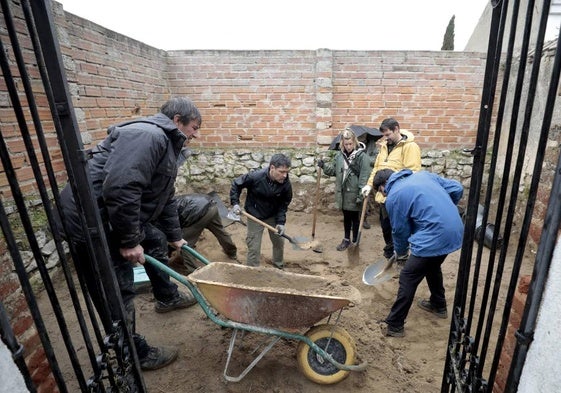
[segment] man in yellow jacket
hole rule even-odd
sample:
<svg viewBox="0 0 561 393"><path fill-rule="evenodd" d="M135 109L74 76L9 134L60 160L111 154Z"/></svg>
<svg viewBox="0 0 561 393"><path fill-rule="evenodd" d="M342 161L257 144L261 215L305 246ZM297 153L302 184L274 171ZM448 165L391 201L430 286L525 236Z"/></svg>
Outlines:
<svg viewBox="0 0 561 393"><path fill-rule="evenodd" d="M405 130L401 130L398 122L392 118L388 118L383 120L379 128L384 137L384 141L381 142L380 151L377 157L372 171L366 185L361 189L362 195L366 198L372 190L374 177L379 170L384 169L390 169L397 172L403 169L409 169L415 172L421 170L421 152L419 147L414 140L414 135L410 132ZM374 200L380 204L380 223L385 243L384 252L384 257L389 258L393 255L394 251L391 225L385 205L385 197L381 192L377 192Z"/></svg>

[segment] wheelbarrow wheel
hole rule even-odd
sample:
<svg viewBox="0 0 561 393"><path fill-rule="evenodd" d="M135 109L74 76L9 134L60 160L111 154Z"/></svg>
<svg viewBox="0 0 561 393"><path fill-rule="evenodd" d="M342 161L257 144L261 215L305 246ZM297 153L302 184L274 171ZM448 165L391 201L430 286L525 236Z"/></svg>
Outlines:
<svg viewBox="0 0 561 393"><path fill-rule="evenodd" d="M341 364L350 365L354 364L356 356L356 346L352 337L342 328L334 325L324 324L312 328L305 334L309 339L331 356L335 360ZM344 379L349 375L350 371L340 369L327 360L322 357L303 341L298 344L297 355L298 366L301 372L309 379L318 384L333 384L339 382Z"/></svg>

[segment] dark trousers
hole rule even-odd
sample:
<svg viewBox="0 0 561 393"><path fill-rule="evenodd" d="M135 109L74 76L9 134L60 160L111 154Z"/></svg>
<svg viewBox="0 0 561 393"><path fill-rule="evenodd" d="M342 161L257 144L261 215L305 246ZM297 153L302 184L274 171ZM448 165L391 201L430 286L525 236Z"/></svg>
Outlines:
<svg viewBox="0 0 561 393"><path fill-rule="evenodd" d="M385 244L384 251L384 257L389 258L393 255L394 251L392 233L392 229L388 213L386 209L385 204L380 204L380 223Z"/></svg>
<svg viewBox="0 0 561 393"><path fill-rule="evenodd" d="M176 296L178 292L178 287L175 283L171 282L168 274L155 267L149 263L145 263L143 266L150 281L155 299L163 302L167 302ZM144 227L145 237L141 244L144 249L144 253L154 258L167 265L169 261L167 239L164 233L153 225L148 224Z"/></svg>
<svg viewBox="0 0 561 393"><path fill-rule="evenodd" d="M437 308L446 308L445 292L441 267L447 255L443 255L434 257L418 257L411 254L402 269L399 278L399 287L396 299L386 320L387 325L395 329L402 328L411 306L418 286L425 277L431 294L430 299L431 304Z"/></svg>
<svg viewBox="0 0 561 393"><path fill-rule="evenodd" d="M352 242L355 242L358 235L359 226L360 222L360 212L356 211L344 210L343 208L344 228L344 238L351 240L351 229L352 231Z"/></svg>
<svg viewBox="0 0 561 393"><path fill-rule="evenodd" d="M136 292L134 285L134 277L133 264L122 257L119 250L120 246L119 242L109 233L107 239L112 265L124 306L126 322L130 332L134 335L135 346L140 360L148 354L149 348L144 338L136 333L135 322L135 312L134 299ZM113 309L110 302L104 301L102 282L87 251L86 244L81 242L72 242L72 246L77 257L74 263L77 270L83 277L91 298L99 314L106 332L110 332L112 328L109 318L113 321L120 319L118 311ZM146 262L144 267L151 281L156 299L164 301L174 296L177 292L177 285L171 282L169 276ZM146 236L141 245L145 248L145 253L167 264L167 242L164 234L151 225L147 225L145 229ZM162 251L162 240L165 247ZM107 309L109 316L104 314ZM108 309L103 305L108 305Z"/></svg>
<svg viewBox="0 0 561 393"><path fill-rule="evenodd" d="M74 250L75 259L74 264L78 273L83 279L90 297L101 318L100 319L107 334L113 330L112 321L121 320L119 310L114 308L115 301L108 301L104 293L103 281L96 269L94 262L90 257L84 242L72 242L71 246ZM129 331L133 334L136 351L141 360L148 355L149 347L144 337L136 334L134 296L135 298L134 278L133 265L128 261L122 258L119 252L118 243L109 237L108 242L111 260L120 293L122 298L125 314L125 322Z"/></svg>

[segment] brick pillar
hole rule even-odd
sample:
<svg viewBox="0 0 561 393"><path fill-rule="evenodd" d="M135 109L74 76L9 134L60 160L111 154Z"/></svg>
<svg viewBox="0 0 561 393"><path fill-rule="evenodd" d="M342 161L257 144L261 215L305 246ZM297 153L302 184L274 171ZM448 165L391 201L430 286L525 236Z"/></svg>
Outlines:
<svg viewBox="0 0 561 393"><path fill-rule="evenodd" d="M316 101L316 119L317 143L322 145L329 144L333 138L331 131L333 121L332 116L333 92L333 58L332 51L328 49L318 49L316 52L316 75L315 79Z"/></svg>
<svg viewBox="0 0 561 393"><path fill-rule="evenodd" d="M518 288L514 295L508 325L496 375L493 388L493 393L503 393L504 391L510 367L512 361L512 357L516 343L515 333L520 328L521 319L523 314L531 277L530 275L520 277Z"/></svg>

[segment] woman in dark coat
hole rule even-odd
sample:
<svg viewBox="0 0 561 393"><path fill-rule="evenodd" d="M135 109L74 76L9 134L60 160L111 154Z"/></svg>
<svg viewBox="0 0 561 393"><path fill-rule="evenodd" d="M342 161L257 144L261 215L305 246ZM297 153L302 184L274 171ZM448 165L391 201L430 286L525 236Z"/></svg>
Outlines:
<svg viewBox="0 0 561 393"><path fill-rule="evenodd" d="M332 162L328 163L319 160L318 164L327 176L335 176L336 180L335 193L335 199L336 207L343 211L344 223L344 237L342 241L336 248L339 252L348 248L351 244L351 230L352 232L352 243L356 242L358 234L360 221L360 213L362 208L363 198L361 191L362 187L366 184L371 171L371 161L369 156L365 152L364 144L359 142L355 134L349 129L345 129L341 134L339 151Z"/></svg>

